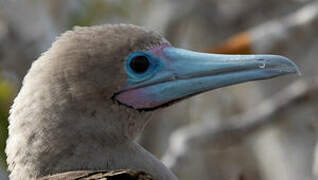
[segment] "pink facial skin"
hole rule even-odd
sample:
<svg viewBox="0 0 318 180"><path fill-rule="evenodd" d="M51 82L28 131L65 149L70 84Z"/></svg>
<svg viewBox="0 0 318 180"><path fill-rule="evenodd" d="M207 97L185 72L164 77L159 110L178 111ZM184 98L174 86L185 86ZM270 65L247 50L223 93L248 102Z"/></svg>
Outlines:
<svg viewBox="0 0 318 180"><path fill-rule="evenodd" d="M156 107L162 104L163 102L158 101L154 100L157 98L149 96L146 92L147 88L142 88L138 89L134 89L123 92L116 96L116 99L120 102L125 102L123 103L134 108L135 109L144 109Z"/></svg>
<svg viewBox="0 0 318 180"><path fill-rule="evenodd" d="M159 57L163 57L165 56L163 52L163 49L167 47L171 47L172 46L168 43L165 43L152 49L148 51L150 53L154 55Z"/></svg>

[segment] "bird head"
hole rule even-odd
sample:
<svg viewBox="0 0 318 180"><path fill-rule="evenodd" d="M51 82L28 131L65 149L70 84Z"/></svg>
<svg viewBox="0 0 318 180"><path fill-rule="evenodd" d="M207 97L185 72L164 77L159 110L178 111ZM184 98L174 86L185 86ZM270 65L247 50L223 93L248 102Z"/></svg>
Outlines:
<svg viewBox="0 0 318 180"><path fill-rule="evenodd" d="M296 65L285 57L274 55L227 55L200 53L173 47L167 40L156 32L132 25L109 25L90 27L79 27L72 31L64 33L42 57L34 63L24 82L24 86L42 87L47 90L43 96L51 97L56 107L63 106L65 111L71 108L64 108L68 103L77 111L99 117L96 119L111 119L107 126L114 126L118 135L127 132L139 132L146 123L150 112L170 105L176 102L200 93L219 88L248 81L266 79L299 71ZM33 88L22 87L22 91ZM118 133L119 128L124 132Z"/></svg>
<svg viewBox="0 0 318 180"><path fill-rule="evenodd" d="M200 53L173 47L170 43L157 33L134 25L105 25L90 27L79 27L61 35L48 51L35 61L24 79L22 88L15 100L10 112L9 138L6 149L11 177L18 177L26 175L30 177L45 175L63 170L69 170L86 167L91 168L101 168L105 163L95 154L104 155L106 147L112 147L126 142L133 139L144 127L153 111L188 97L214 89L247 81L265 79L287 74L298 72L296 65L285 57L272 55L224 55ZM90 159L95 159L100 165L89 166Z"/></svg>

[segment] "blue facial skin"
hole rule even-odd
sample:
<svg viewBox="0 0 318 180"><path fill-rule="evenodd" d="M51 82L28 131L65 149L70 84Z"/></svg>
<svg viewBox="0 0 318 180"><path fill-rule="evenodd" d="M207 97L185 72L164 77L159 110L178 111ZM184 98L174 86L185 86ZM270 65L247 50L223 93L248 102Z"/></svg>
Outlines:
<svg viewBox="0 0 318 180"><path fill-rule="evenodd" d="M135 53L134 53L130 56L129 57L126 63L126 65L125 69L127 73L129 76L128 82L131 82L132 84L138 82L151 78L159 69L161 65L161 64L160 60L159 60L147 53L141 52L137 52ZM147 57L149 64L150 64L146 72L142 73L137 73L132 70L130 66L131 61L138 56L143 56Z"/></svg>
<svg viewBox="0 0 318 180"><path fill-rule="evenodd" d="M170 47L166 47L162 49L162 53L156 54L151 51L134 53L129 56L126 67L126 71L129 76L127 83L122 93L128 93L125 91L134 91L132 94L142 95L142 102L129 102L128 104L124 98L120 99L121 102L139 109L156 108L153 106L159 106L172 101L203 92L218 88L248 81L266 79L292 73L299 73L297 66L291 61L285 57L274 55L225 55L201 53ZM140 74L134 72L129 65L130 61L136 56L146 56L150 64L146 72Z"/></svg>

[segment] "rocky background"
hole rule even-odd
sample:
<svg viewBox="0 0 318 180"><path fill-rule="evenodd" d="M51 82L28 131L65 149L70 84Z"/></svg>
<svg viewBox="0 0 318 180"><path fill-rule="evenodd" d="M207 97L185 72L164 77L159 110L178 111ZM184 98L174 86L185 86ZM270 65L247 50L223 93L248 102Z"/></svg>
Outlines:
<svg viewBox="0 0 318 180"><path fill-rule="evenodd" d="M225 180L314 180L318 167L315 162L315 148L317 140L318 90L317 72L318 66L318 40L318 3L312 0L163 0L40 0L0 0L0 152L1 158L0 179L6 179L4 149L5 145L8 110L13 98L21 85L22 79L33 61L46 50L58 35L74 26L85 26L108 23L130 23L145 26L160 32L175 46L206 52L243 54L250 53L270 53L283 55L288 57L298 64L302 72L302 76L288 76L266 81L246 83L218 90L191 98L170 108L162 110L150 123L139 140L144 147L160 158L183 180L201 179L206 180L214 179Z"/></svg>

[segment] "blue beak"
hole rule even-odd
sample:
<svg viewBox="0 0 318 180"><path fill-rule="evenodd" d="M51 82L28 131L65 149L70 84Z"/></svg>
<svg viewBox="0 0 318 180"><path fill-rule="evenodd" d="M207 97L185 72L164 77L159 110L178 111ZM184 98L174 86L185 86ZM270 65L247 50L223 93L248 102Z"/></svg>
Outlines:
<svg viewBox="0 0 318 180"><path fill-rule="evenodd" d="M291 73L300 73L296 65L291 61L285 57L274 55L225 55L201 53L170 47L163 47L159 53L158 50L151 50L144 53L151 60L154 67L152 71L142 78L128 80L126 88L115 97L122 103L137 109L149 110L167 105L190 96L218 88L249 81L267 79Z"/></svg>

